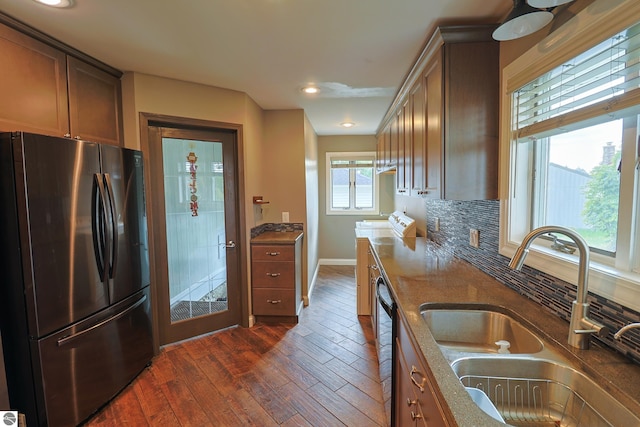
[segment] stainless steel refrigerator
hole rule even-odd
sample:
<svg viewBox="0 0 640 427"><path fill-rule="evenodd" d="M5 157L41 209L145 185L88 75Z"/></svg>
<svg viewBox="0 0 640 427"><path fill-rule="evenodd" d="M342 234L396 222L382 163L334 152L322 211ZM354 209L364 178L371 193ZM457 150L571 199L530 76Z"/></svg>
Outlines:
<svg viewBox="0 0 640 427"><path fill-rule="evenodd" d="M0 326L11 408L26 414L27 426L43 425L56 426L77 425L90 416L120 391L147 366L153 355L146 218L142 154L137 151L79 140L17 132L0 134Z"/></svg>

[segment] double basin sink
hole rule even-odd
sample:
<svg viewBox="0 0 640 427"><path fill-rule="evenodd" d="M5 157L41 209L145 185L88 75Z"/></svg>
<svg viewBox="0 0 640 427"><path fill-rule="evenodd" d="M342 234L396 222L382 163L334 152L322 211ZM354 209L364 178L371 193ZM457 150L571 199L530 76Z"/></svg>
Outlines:
<svg viewBox="0 0 640 427"><path fill-rule="evenodd" d="M516 426L640 426L640 418L585 374L567 358L556 351L527 326L497 307L493 309L479 308L472 305L438 304L423 304L420 309L423 318L444 355L450 363L452 369L480 408L500 422Z"/></svg>

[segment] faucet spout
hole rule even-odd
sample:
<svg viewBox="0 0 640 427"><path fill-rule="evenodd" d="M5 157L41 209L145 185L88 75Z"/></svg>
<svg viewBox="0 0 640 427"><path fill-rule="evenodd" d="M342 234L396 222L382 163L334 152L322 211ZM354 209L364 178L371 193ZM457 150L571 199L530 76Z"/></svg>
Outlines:
<svg viewBox="0 0 640 427"><path fill-rule="evenodd" d="M510 268L520 270L529 251L529 247L536 238L544 234L555 233L563 234L572 240L579 249L578 277L576 299L572 304L572 308L568 341L569 345L582 349L589 349L589 338L591 333L595 333L599 336L603 336L608 333L608 329L603 325L589 318L589 304L587 301L588 291L589 251L589 247L585 240L577 233L567 228L558 226L544 226L533 230L525 236L521 244L517 249L509 264Z"/></svg>
<svg viewBox="0 0 640 427"><path fill-rule="evenodd" d="M640 323L632 323L623 327L618 331L614 334L614 339L619 340L624 333L631 329L638 328L640 328Z"/></svg>

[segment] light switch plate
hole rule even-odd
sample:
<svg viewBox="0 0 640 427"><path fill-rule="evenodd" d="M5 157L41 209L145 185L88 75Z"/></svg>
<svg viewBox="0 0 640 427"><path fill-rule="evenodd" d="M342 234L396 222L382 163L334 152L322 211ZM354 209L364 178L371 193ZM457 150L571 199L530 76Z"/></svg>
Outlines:
<svg viewBox="0 0 640 427"><path fill-rule="evenodd" d="M289 212L282 212L282 222L284 223L288 223L289 221Z"/></svg>

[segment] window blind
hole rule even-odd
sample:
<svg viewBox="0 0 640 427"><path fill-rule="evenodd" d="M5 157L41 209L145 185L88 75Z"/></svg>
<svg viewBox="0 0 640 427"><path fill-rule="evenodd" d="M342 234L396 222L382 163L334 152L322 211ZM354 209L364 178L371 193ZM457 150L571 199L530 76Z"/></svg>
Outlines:
<svg viewBox="0 0 640 427"><path fill-rule="evenodd" d="M619 33L589 50L543 75L514 92L515 115L514 120L516 139L548 132L571 130L571 124L588 121L597 122L599 117L606 116L602 120L610 120L616 112L637 108L640 103L640 23Z"/></svg>

